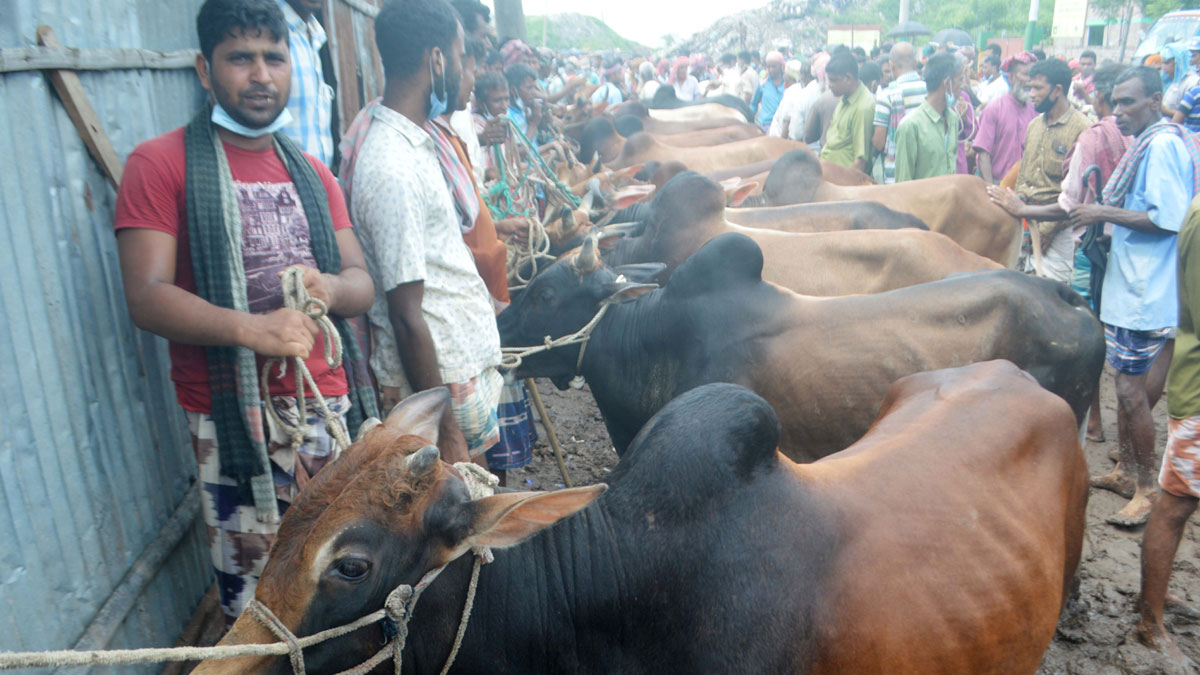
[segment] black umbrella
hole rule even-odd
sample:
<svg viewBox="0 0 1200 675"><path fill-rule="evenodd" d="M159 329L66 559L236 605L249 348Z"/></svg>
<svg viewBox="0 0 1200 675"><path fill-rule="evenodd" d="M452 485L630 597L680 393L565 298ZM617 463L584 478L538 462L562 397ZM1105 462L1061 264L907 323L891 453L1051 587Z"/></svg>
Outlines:
<svg viewBox="0 0 1200 675"><path fill-rule="evenodd" d="M976 43L969 33L959 28L951 28L938 31L931 40L941 45L952 43L957 46L970 46Z"/></svg>
<svg viewBox="0 0 1200 675"><path fill-rule="evenodd" d="M887 32L885 37L902 37L918 35L927 35L932 32L929 28L919 22L911 21L907 21L899 24Z"/></svg>

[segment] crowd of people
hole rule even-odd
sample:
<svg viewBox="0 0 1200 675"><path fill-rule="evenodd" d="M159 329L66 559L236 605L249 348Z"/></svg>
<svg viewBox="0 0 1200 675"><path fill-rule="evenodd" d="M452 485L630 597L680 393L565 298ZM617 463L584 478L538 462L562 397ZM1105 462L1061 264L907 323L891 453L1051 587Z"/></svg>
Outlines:
<svg viewBox="0 0 1200 675"><path fill-rule="evenodd" d="M447 386L452 414L443 423L438 445L447 460L480 462L499 473L528 464L536 437L524 386L504 380L495 316L509 303L510 245L527 245L555 187L551 181L514 181L514 157L530 158L561 142L562 107L569 103L598 112L629 100L693 102L722 96L744 105L763 132L809 144L825 160L894 183L953 174L978 174L995 203L1026 223L1022 268L1071 286L1090 302L1104 324L1118 398L1119 457L1115 470L1092 483L1132 499L1110 522L1127 526L1146 524L1141 633L1147 640L1167 643L1161 613L1175 547L1200 495L1200 350L1189 303L1200 296L1200 264L1189 264L1200 212L1191 202L1200 187L1200 145L1190 132L1200 129L1200 41L1170 46L1138 68L1099 63L1089 50L1069 61L1029 51L1004 56L995 44L978 56L970 46L887 44L872 49L829 47L802 58L780 50L650 59L561 54L494 37L488 8L477 0L389 0L374 22L387 85L337 137L333 96L319 53L327 39L317 16L327 0L206 0L196 20L200 49L195 68L209 100L189 124L140 144L128 158L114 216L127 298L136 325L169 339L173 381L192 433L223 611L231 623L251 597L282 510L336 454L339 435L412 393ZM296 264L303 268L302 286L332 318L345 351L341 366L325 357L332 333L320 331L311 314L284 306L281 277ZM295 379L274 369L262 393L257 376L276 357L303 359L328 406L303 405ZM1150 411L1169 381L1170 435L1156 485L1154 429ZM1093 403L1088 437L1102 438L1100 409Z"/></svg>

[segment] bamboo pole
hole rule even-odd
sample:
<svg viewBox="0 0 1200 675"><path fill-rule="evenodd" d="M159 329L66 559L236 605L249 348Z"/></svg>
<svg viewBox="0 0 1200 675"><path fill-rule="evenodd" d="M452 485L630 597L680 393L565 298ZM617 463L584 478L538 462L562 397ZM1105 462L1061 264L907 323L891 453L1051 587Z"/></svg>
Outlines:
<svg viewBox="0 0 1200 675"><path fill-rule="evenodd" d="M554 426L547 413L538 390L532 378L526 378L524 382L532 398L543 426L547 433L548 439L567 487L573 487L573 483L567 470L561 448Z"/></svg>

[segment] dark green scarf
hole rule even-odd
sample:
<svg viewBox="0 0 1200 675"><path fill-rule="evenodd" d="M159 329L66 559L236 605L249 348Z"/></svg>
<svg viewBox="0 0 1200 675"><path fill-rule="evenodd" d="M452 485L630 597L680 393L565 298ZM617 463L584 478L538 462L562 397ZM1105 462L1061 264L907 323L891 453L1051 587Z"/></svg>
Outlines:
<svg viewBox="0 0 1200 675"><path fill-rule="evenodd" d="M241 264L241 227L227 222L227 213L240 220L227 163L211 118L211 107L206 105L186 127L186 207L189 243L198 295L216 306L245 311L245 274ZM261 521L277 520L278 513L267 449L255 355L243 347L206 347L213 419L216 429L221 473L237 480L240 500L252 497ZM325 189L318 175L293 141L281 133L275 133L275 147L296 188L308 222L313 255L321 273L337 274L341 269L341 256L335 237ZM346 418L350 436L367 417L378 416L377 403L361 350L344 318L330 315L343 341L345 367L351 406Z"/></svg>

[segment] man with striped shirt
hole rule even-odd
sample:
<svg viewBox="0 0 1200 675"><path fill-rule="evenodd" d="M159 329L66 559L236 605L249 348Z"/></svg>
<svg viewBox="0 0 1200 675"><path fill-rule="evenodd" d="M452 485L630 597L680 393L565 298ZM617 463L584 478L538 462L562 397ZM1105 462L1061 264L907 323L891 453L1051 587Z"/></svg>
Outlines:
<svg viewBox="0 0 1200 675"><path fill-rule="evenodd" d="M872 144L876 151L882 153L882 181L886 184L894 183L896 179L896 131L900 122L909 112L918 108L927 95L927 85L916 71L916 62L912 43L899 42L890 50L890 59L894 80L885 88L876 92L876 98Z"/></svg>
<svg viewBox="0 0 1200 675"><path fill-rule="evenodd" d="M327 166L333 161L332 110L334 89L325 81L320 53L327 40L326 32L316 17L323 10L326 0L277 0L288 25L288 42L292 65L292 86L287 105L293 120L281 130L304 150Z"/></svg>

